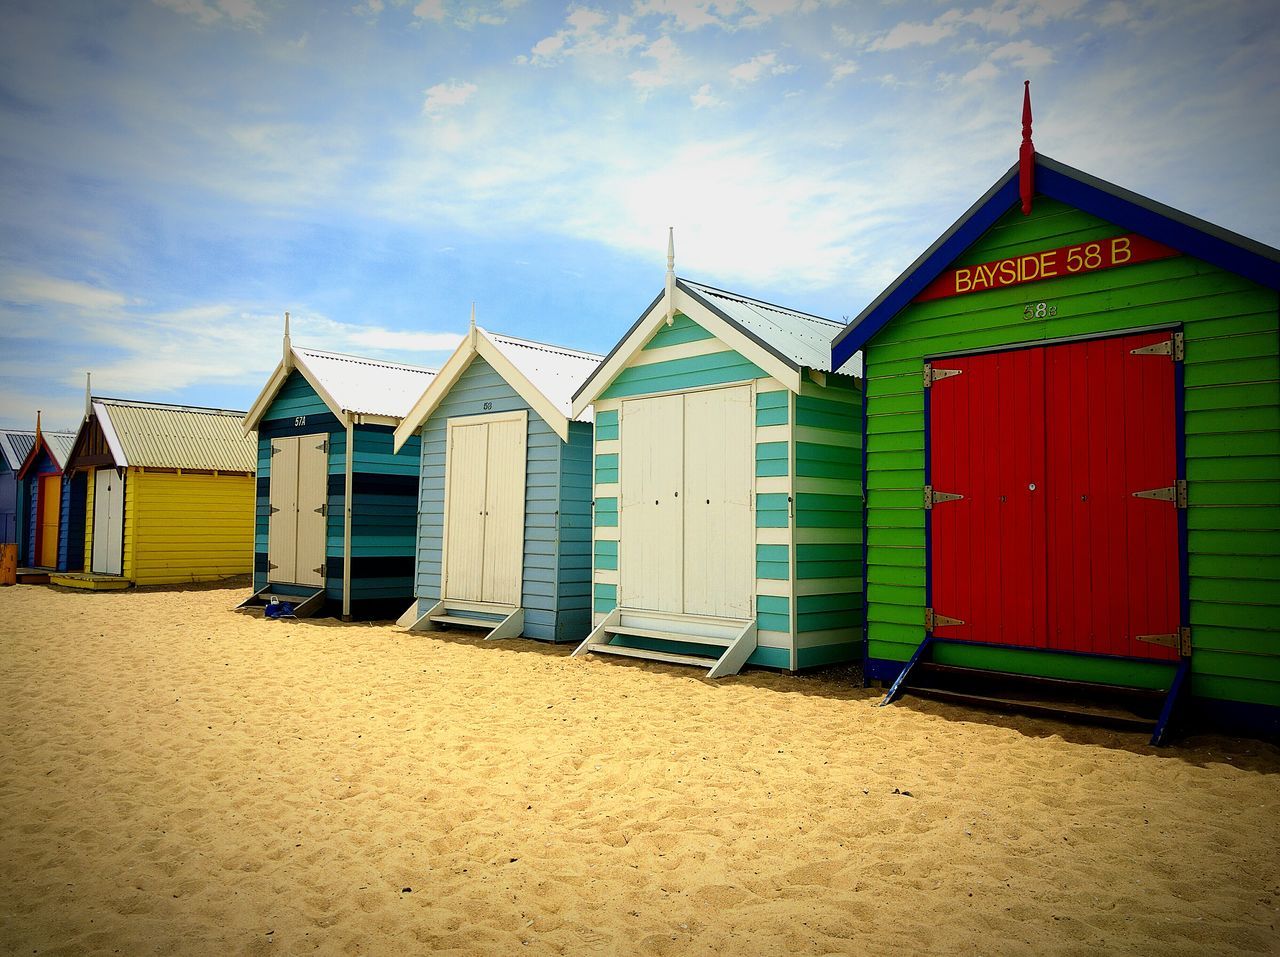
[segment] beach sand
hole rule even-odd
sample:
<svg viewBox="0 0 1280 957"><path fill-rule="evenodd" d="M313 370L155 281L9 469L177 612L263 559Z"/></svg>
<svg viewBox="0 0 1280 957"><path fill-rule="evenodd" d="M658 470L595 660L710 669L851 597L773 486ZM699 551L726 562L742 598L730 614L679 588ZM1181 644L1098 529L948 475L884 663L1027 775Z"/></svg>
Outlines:
<svg viewBox="0 0 1280 957"><path fill-rule="evenodd" d="M583 954L1160 955L1257 954L1280 952L1280 749L1265 743L1200 735L1158 752L1142 737L909 699L883 710L844 674L800 678L757 671L711 683L689 669L567 655L571 649L518 640L484 643L463 635L408 635L389 625L265 621L229 610L248 592L224 587L94 594L23 585L0 590L0 861L0 951L9 954Z"/></svg>

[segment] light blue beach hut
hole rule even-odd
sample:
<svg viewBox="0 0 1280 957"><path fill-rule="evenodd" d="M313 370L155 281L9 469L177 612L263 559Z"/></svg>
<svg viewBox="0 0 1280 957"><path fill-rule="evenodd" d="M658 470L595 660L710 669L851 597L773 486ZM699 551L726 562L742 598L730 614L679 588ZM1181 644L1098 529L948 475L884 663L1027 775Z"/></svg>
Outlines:
<svg viewBox="0 0 1280 957"><path fill-rule="evenodd" d="M478 628L492 638L523 636L548 641L579 641L590 628L590 524L592 425L590 408L571 412L571 397L603 358L598 355L494 333L475 326L474 319L468 335L394 432L396 450L421 439L415 599L399 621L410 629L430 630L442 625Z"/></svg>

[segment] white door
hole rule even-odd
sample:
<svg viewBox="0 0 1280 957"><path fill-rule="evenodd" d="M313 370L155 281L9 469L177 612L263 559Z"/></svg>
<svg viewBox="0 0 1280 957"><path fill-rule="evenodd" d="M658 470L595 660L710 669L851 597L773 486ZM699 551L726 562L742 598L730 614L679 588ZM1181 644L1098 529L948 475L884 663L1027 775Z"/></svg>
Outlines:
<svg viewBox="0 0 1280 957"><path fill-rule="evenodd" d="M321 587L324 583L323 567L326 553L327 437L322 434L272 439L269 491L270 508L268 542L269 582L306 585Z"/></svg>
<svg viewBox="0 0 1280 957"><path fill-rule="evenodd" d="M446 487L445 597L453 599L520 605L522 594L527 445L527 411L453 419L447 426Z"/></svg>
<svg viewBox="0 0 1280 957"><path fill-rule="evenodd" d="M624 401L621 412L621 432L623 447L620 464L619 603L622 607L679 613L683 612L683 554L684 396L676 395Z"/></svg>
<svg viewBox="0 0 1280 957"><path fill-rule="evenodd" d="M325 583L328 467L327 436L307 435L298 438L297 545L294 583L322 588Z"/></svg>
<svg viewBox="0 0 1280 957"><path fill-rule="evenodd" d="M739 618L755 617L751 608L755 582L754 525L752 510L754 436L750 386L691 393L684 397L684 613Z"/></svg>
<svg viewBox="0 0 1280 957"><path fill-rule="evenodd" d="M91 571L97 574L122 575L122 556L125 477L113 468L101 468L94 472L94 520L91 566Z"/></svg>

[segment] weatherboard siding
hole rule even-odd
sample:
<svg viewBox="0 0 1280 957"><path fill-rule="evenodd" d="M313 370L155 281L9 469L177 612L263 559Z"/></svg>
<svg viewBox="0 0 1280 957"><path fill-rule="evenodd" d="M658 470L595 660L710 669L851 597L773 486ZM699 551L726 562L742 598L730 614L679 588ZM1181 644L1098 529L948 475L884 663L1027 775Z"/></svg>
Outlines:
<svg viewBox="0 0 1280 957"><path fill-rule="evenodd" d="M353 615L388 614L399 604L407 605L413 598L416 539L418 483L418 438L412 436L398 454L392 451L392 428L385 426L355 425L352 471L351 566L350 598ZM270 497L271 439L288 436L311 435L328 440L325 582L326 601L331 607L342 606L344 576L344 536L347 433L345 425L338 419L299 372L291 373L262 418L259 428L254 534L254 589L266 588Z"/></svg>
<svg viewBox="0 0 1280 957"><path fill-rule="evenodd" d="M924 513L920 499L924 478L924 401L921 371L924 358L940 353L983 349L1179 323L1185 337L1184 389L1192 686L1195 696L1280 706L1280 380L1277 293L1188 255L1166 260L910 305L891 321L866 347L867 395L868 655L873 659L904 661L923 637L925 594ZM1031 217L1011 210L955 263L963 266L1019 253L1102 239L1124 230L1059 202L1037 197ZM1158 687L1168 682L1169 665L986 647L940 647L939 659L1011 671ZM1024 319L1024 304L1042 301L1055 305L1056 317Z"/></svg>
<svg viewBox="0 0 1280 957"><path fill-rule="evenodd" d="M593 622L597 623L616 606L618 577L627 573L618 563L618 479L621 456L627 454L618 423L623 398L741 384L754 385L755 460L755 583L758 647L749 664L791 670L859 656L861 632L840 619L841 614L861 613L861 584L853 568L860 567L861 505L861 467L853 423L860 414L860 394L849 388L854 380L830 376L826 387L807 382L798 396L683 314L678 314L671 326L661 326L594 404L596 426L594 466L595 492L592 597ZM794 571L801 546L812 538L847 551L842 564L826 551L810 561L811 583L797 595L798 576ZM841 527L837 532L806 532L804 523L832 521ZM800 455L799 437L807 443Z"/></svg>
<svg viewBox="0 0 1280 957"><path fill-rule="evenodd" d="M59 525L58 570L70 572L82 572L85 566L84 538L86 521L86 475L81 472L63 478Z"/></svg>
<svg viewBox="0 0 1280 957"><path fill-rule="evenodd" d="M422 427L417 512L415 594L421 606L441 599L448 420L455 418L524 410L527 414L527 453L521 598L525 637L551 641L575 641L585 637L588 625L590 541L591 425L570 423L570 441L566 444L486 360L476 357Z"/></svg>
<svg viewBox="0 0 1280 957"><path fill-rule="evenodd" d="M130 468L126 485L126 500L132 500L131 521L126 520L126 529L132 527L133 540L125 548L134 554L129 578L138 584L170 584L216 580L249 572L254 512L254 479L247 475L174 472Z"/></svg>

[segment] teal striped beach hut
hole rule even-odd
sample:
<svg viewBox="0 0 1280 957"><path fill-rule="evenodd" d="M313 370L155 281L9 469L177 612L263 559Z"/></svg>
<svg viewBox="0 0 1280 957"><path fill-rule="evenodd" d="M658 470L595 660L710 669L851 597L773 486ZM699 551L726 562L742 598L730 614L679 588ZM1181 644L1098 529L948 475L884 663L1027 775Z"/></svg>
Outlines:
<svg viewBox="0 0 1280 957"><path fill-rule="evenodd" d="M851 364L832 370L829 346L842 324L676 277L670 251L667 285L574 397L573 412L595 407L593 578L593 630L575 652L617 654L708 667L711 677L734 673L747 663L792 671L861 658L862 567L861 386Z"/></svg>
<svg viewBox="0 0 1280 957"><path fill-rule="evenodd" d="M432 369L292 346L286 317L283 357L244 420L245 432L257 430L258 443L253 595L242 607L267 604L273 596L293 602L299 616L327 609L349 617L391 617L400 612L413 595L418 479L418 450L416 437L397 454L392 447L392 432L437 373Z"/></svg>
<svg viewBox="0 0 1280 957"><path fill-rule="evenodd" d="M421 441L416 597L399 622L417 631L451 625L481 629L491 638L522 636L549 641L579 641L590 629L591 468L592 430L590 409L571 412L572 395L598 365L602 356L490 332L472 324L469 334L395 431L396 449Z"/></svg>

